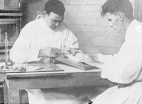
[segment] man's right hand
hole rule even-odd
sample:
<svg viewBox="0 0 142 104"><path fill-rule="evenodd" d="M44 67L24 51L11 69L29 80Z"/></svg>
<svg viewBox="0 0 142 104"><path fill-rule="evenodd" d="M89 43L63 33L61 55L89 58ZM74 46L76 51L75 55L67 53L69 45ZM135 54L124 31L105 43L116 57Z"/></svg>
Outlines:
<svg viewBox="0 0 142 104"><path fill-rule="evenodd" d="M39 52L39 57L58 57L61 53L59 49L51 47L46 47L48 48L41 49Z"/></svg>

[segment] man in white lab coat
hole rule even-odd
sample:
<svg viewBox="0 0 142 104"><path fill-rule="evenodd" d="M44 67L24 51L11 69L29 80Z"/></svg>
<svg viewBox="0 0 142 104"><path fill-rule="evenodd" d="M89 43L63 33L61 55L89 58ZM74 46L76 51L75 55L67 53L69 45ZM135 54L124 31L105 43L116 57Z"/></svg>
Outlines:
<svg viewBox="0 0 142 104"><path fill-rule="evenodd" d="M14 44L10 52L10 58L13 62L20 63L33 61L37 61L43 56L56 56L58 55L60 51L64 50L65 48L69 49L74 48L74 49L78 48L78 41L74 34L70 31L63 21L65 9L63 3L57 0L49 0L45 5L45 10L43 13L43 17L39 19L29 22L31 23L26 24L24 28L22 29L18 38Z"/></svg>
<svg viewBox="0 0 142 104"><path fill-rule="evenodd" d="M71 49L77 49L78 47L78 41L74 34L70 31L63 21L64 17L65 8L62 2L58 0L48 0L45 5L43 16L42 18L32 21L29 23L22 29L18 38L10 51L10 58L13 62L18 63L22 63L42 60L42 57L54 57L58 56L61 52L66 52L70 50ZM82 101L77 99L75 96L61 93L61 94L55 92L53 93L51 92L46 94L39 89L33 89L35 90L27 89L29 98L29 103L32 104L79 104L83 101L83 102L87 101L81 97L78 98L83 100Z"/></svg>
<svg viewBox="0 0 142 104"><path fill-rule="evenodd" d="M117 85L110 88L101 94L97 97L93 99L92 98L93 104L142 104L142 82L141 78L142 64L142 23L134 19L132 6L129 0L107 0L102 7L101 16L107 15L106 16L110 22L110 26L112 27L118 32L126 31L125 36L125 41L122 45L118 53L112 56L113 55L109 55L97 54L94 58L102 62L102 64L96 62L96 66L100 67L102 69L101 76L102 78L107 79L112 82L117 83Z"/></svg>

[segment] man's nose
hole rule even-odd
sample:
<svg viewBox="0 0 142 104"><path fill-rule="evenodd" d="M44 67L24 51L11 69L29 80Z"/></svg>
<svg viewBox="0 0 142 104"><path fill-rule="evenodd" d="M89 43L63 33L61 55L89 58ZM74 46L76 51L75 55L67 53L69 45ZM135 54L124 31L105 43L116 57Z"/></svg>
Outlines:
<svg viewBox="0 0 142 104"><path fill-rule="evenodd" d="M111 21L109 25L111 27L113 27L113 25Z"/></svg>
<svg viewBox="0 0 142 104"><path fill-rule="evenodd" d="M59 26L59 22L58 21L55 25L58 27Z"/></svg>

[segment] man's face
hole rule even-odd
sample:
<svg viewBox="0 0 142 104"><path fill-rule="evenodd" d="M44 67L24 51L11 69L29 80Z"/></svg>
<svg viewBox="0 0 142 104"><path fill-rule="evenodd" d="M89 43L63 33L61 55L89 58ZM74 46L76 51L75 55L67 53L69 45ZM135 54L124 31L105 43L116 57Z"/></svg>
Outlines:
<svg viewBox="0 0 142 104"><path fill-rule="evenodd" d="M53 30L55 30L63 20L64 19L63 16L59 16L59 15L52 12L48 15L47 13L45 17L46 19L46 23L50 29L51 28Z"/></svg>
<svg viewBox="0 0 142 104"><path fill-rule="evenodd" d="M107 15L108 20L110 23L110 27L113 27L115 31L119 32L118 33L124 30L123 28L123 24L121 20L118 15L114 15L114 14L107 13L106 15Z"/></svg>

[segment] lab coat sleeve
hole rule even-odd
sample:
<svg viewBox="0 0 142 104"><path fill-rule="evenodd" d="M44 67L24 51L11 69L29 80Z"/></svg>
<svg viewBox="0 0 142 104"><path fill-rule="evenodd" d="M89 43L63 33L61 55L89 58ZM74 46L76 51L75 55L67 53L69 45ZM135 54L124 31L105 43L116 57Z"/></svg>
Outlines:
<svg viewBox="0 0 142 104"><path fill-rule="evenodd" d="M10 58L13 62L17 63L21 63L29 61L33 61L33 60L37 59L39 52L39 50L35 49L30 49L30 47L32 40L32 32L29 26L25 27L21 30L19 37L18 37L10 51Z"/></svg>
<svg viewBox="0 0 142 104"><path fill-rule="evenodd" d="M122 46L115 59L114 57L113 60L111 60L105 61L105 62L103 66L101 76L102 78L106 78L111 81L113 82L125 84L130 83L137 78L140 72L142 64L142 59L141 61L142 53L142 48L137 41L133 42L125 42Z"/></svg>
<svg viewBox="0 0 142 104"><path fill-rule="evenodd" d="M65 45L66 47L75 48L75 49L78 48L78 40L74 34L73 34L71 30L67 29L66 32L67 37L66 35Z"/></svg>

